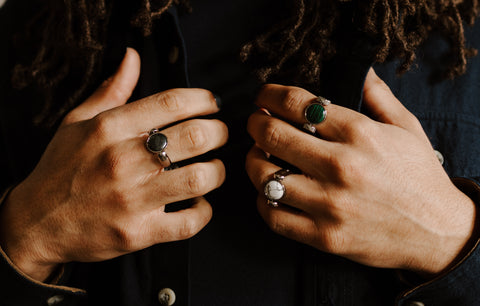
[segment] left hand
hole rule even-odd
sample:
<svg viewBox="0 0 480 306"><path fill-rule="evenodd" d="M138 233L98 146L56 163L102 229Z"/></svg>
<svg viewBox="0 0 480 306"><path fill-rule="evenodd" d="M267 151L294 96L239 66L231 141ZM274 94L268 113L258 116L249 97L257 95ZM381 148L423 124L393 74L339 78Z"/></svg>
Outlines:
<svg viewBox="0 0 480 306"><path fill-rule="evenodd" d="M364 92L364 102L375 120L352 110L333 104L326 106L328 113L326 120L316 126L318 138L294 127L280 118L299 124L304 124L304 109L317 97L301 88L276 85L266 85L258 96L257 105L278 116L274 118L262 109L250 116L248 130L256 142L247 157L246 167L249 175L260 194L257 202L258 210L269 226L277 233L327 252L339 255L360 263L377 267L407 269L427 275L434 275L444 270L456 259L470 240L475 222L475 207L473 201L455 187L439 162L430 143L419 122L394 96L386 85L371 69L366 80ZM303 174L291 174L282 181L287 189L279 207L273 208L269 206L263 192L264 185L280 167L269 161L269 153L299 168Z"/></svg>

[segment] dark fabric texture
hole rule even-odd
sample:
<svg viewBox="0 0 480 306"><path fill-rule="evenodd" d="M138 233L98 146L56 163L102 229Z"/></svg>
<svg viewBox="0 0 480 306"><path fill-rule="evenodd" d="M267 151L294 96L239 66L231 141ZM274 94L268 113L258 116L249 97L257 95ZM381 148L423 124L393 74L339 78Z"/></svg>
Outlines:
<svg viewBox="0 0 480 306"><path fill-rule="evenodd" d="M245 154L253 143L246 131L246 119L255 109L253 101L260 85L248 68L239 61L238 52L241 45L282 18L284 9L269 10L278 3L272 0L245 1L194 0L192 15L179 15L174 7L157 22L152 37L144 38L135 30L123 25L122 19L113 16L108 49L104 62L103 75L111 74L122 58L126 46L134 47L142 57L142 74L131 101L173 87L199 87L211 90L223 101L220 113L213 116L227 123L231 137L227 145L196 160L220 157L227 166L227 179L223 186L207 195L214 209L214 217L207 227L190 240L153 246L147 249L104 262L67 264L59 285L85 289L85 293L35 283L16 272L4 256L0 256L0 305L45 305L51 296L60 295L65 299L58 305L159 305L157 294L163 288L173 288L177 297L176 305L408 305L415 300L429 305L478 305L480 298L480 251L477 247L453 270L439 278L417 288L399 280L396 271L367 267L333 255L327 254L279 236L270 231L256 211L255 202L257 193L244 171ZM375 66L376 70L397 96L421 121L434 147L445 156L445 168L449 176L480 178L480 57L472 59L466 74L452 81L432 82L430 78L439 64L446 42L434 36L421 50L417 66L400 78L395 74L396 62ZM13 29L24 21L35 7L30 0L10 0L0 11L0 39L7 43L0 48L0 145L1 187L5 188L20 181L33 169L54 131L35 127L31 123L38 97L33 96L27 91L13 91L7 78L16 58L10 43ZM361 100L364 78L372 63L371 43L359 33L346 31L342 47L336 57L325 64L321 83L313 90L315 94L322 94L338 104L362 111ZM463 183L466 192L479 203L478 185L472 180ZM468 41L480 48L480 25L467 31Z"/></svg>

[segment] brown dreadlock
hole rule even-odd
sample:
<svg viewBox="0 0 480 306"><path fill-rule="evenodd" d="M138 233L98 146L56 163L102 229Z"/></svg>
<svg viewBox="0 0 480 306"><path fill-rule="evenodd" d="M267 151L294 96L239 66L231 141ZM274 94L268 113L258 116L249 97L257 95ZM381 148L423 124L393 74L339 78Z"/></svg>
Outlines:
<svg viewBox="0 0 480 306"><path fill-rule="evenodd" d="M342 17L340 9L343 3L350 2L353 7L353 27L374 39L377 45L375 57L376 62L383 63L389 58L398 58L403 60L398 69L399 75L407 71L415 60L415 51L434 30L440 33L450 42L450 62L446 68L444 78L453 78L464 73L466 69L467 58L476 55L476 50L466 48L463 22L472 26L480 11L478 0L466 0L461 3L457 0L360 0L356 1L344 0L301 0L294 3L294 13L292 17L243 47L241 56L245 60L252 56L263 58L264 65L257 70L259 78L263 81L280 72L287 60L296 62L295 68L298 72L296 77L306 84L317 82L323 60L333 57L336 51L335 33Z"/></svg>
<svg viewBox="0 0 480 306"><path fill-rule="evenodd" d="M309 84L318 81L322 62L332 57L337 51L336 33L346 4L352 6L353 27L376 40L375 61L383 62L390 58L398 58L402 60L397 72L402 73L409 69L415 59L415 51L433 31L441 33L450 44L451 61L447 66L445 77L452 78L465 72L467 58L474 55L476 51L466 48L463 23L472 25L480 10L478 0L292 0L290 16L242 48L241 55L242 60L252 62L260 79L265 81L279 73L291 75L293 79ZM49 115L51 123L59 118L77 103L95 77L105 49L107 29L114 0L44 0L44 9L29 23L29 29L42 29L37 42L39 48L33 60L16 65L13 72L13 84L20 89L32 85L42 90L45 96L45 103L39 120L44 122ZM153 24L171 5L181 5L188 8L187 0L141 0L131 19L131 24L141 29L145 36L150 36ZM55 99L60 85L73 80L72 84L81 84L72 91L68 91L68 99ZM55 100L64 101L58 105L53 105ZM285 65L291 61L296 65Z"/></svg>

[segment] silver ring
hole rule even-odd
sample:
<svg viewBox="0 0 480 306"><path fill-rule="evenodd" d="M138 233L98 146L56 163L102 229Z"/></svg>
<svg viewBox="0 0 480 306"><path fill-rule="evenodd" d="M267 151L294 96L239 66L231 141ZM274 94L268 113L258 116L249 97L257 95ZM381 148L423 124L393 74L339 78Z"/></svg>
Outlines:
<svg viewBox="0 0 480 306"><path fill-rule="evenodd" d="M331 101L321 96L319 96L316 98L316 102L320 103L323 106L327 106L331 104Z"/></svg>
<svg viewBox="0 0 480 306"><path fill-rule="evenodd" d="M145 143L145 145L148 151L156 155L160 163L165 170L170 170L172 163L170 159L165 150L168 145L168 140L167 136L163 134L157 129L152 129L149 133L149 135Z"/></svg>
<svg viewBox="0 0 480 306"><path fill-rule="evenodd" d="M320 123L325 120L327 115L327 111L325 107L331 104L331 101L323 97L318 96L313 103L306 107L304 112L304 116L307 122L303 126L303 128L313 134L317 131L315 125Z"/></svg>
<svg viewBox="0 0 480 306"><path fill-rule="evenodd" d="M281 169L274 173L273 178L266 183L264 187L264 193L267 199L267 204L273 207L278 207L278 201L282 199L285 195L286 191L285 187L282 181L287 175L291 174L290 170L286 169Z"/></svg>

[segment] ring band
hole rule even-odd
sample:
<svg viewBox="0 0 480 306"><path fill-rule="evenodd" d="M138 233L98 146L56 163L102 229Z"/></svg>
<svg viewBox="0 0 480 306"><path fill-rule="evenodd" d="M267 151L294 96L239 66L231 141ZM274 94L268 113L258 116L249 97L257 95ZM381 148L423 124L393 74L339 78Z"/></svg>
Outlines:
<svg viewBox="0 0 480 306"><path fill-rule="evenodd" d="M284 185L282 181L287 175L291 174L291 171L287 169L281 169L274 173L273 178L266 183L264 187L264 193L267 198L267 204L275 208L279 206L278 201L284 197L286 190Z"/></svg>
<svg viewBox="0 0 480 306"><path fill-rule="evenodd" d="M160 163L165 170L170 170L172 163L170 159L165 150L168 145L168 140L167 136L163 134L157 129L152 129L149 133L149 135L145 143L147 150L156 155Z"/></svg>
<svg viewBox="0 0 480 306"><path fill-rule="evenodd" d="M168 168L171 167L172 163L170 159L165 151L161 152L162 153L157 154L157 157L160 162L164 168Z"/></svg>
<svg viewBox="0 0 480 306"><path fill-rule="evenodd" d="M331 101L330 100L325 98L321 96L317 96L316 101L317 102L321 104L323 106L327 106L331 104Z"/></svg>
<svg viewBox="0 0 480 306"><path fill-rule="evenodd" d="M309 105L305 108L304 115L307 122L303 126L303 128L313 134L316 132L315 125L321 123L326 119L327 113L325 106L331 104L331 101L323 97L319 96L315 99L315 102Z"/></svg>

